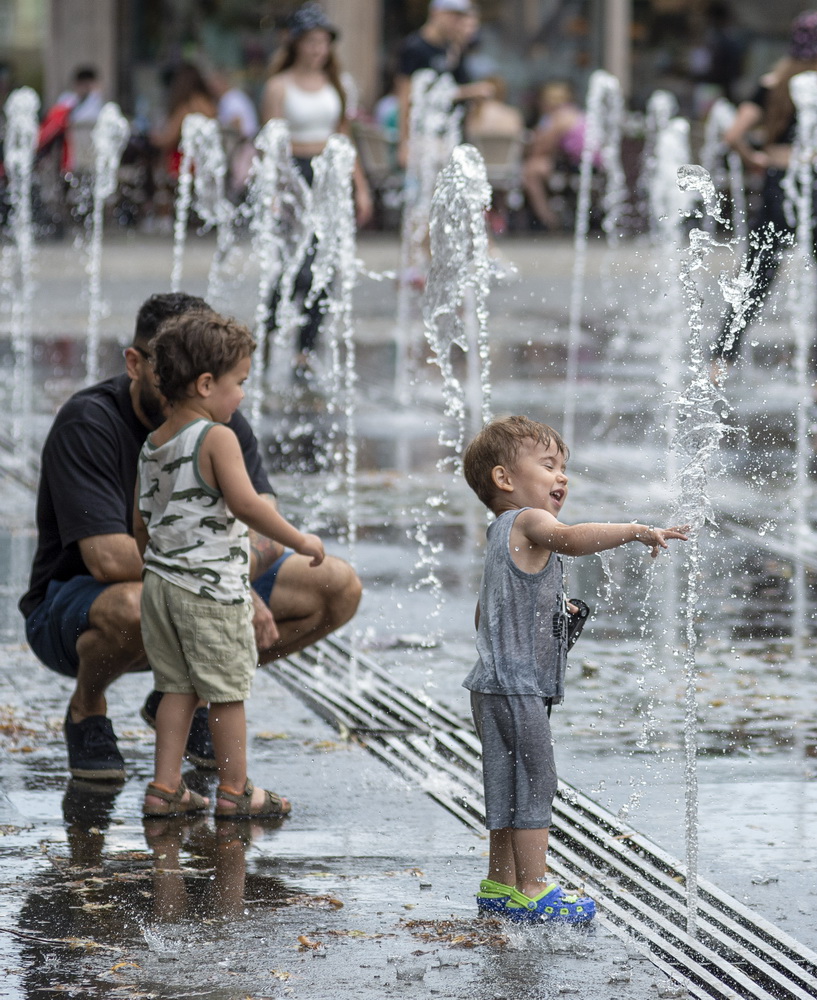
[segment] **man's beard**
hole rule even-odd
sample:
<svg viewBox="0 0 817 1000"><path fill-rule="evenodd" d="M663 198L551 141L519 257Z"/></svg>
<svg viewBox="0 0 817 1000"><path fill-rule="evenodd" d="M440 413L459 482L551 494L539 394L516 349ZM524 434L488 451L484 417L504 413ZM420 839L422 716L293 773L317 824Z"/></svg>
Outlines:
<svg viewBox="0 0 817 1000"><path fill-rule="evenodd" d="M140 384L139 391L139 404L143 414L153 429L158 428L166 419L161 398L157 394L144 384Z"/></svg>

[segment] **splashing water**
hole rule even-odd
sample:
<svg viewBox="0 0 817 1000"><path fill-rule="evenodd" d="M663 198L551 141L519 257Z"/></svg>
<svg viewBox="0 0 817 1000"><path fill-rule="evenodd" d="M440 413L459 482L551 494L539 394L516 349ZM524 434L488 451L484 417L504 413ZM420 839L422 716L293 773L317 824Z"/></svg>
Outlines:
<svg viewBox="0 0 817 1000"><path fill-rule="evenodd" d="M11 307L11 327L14 362L11 409L12 417L12 440L18 447L18 454L24 462L28 457L32 402L32 346L31 307L33 292L34 247L32 217L32 173L38 137L38 115L40 100L35 91L27 86L11 92L5 104L7 124L4 142L4 161L12 209L10 219L13 255L5 271L14 294L10 295Z"/></svg>
<svg viewBox="0 0 817 1000"><path fill-rule="evenodd" d="M352 562L357 535L356 491L357 442L356 429L356 356L352 322L352 297L357 275L355 212L352 179L356 153L351 141L340 133L330 136L323 153L315 159L309 227L314 234L316 242L312 271L312 284L304 302L304 309L308 309L324 295L325 299L325 317L322 327L331 360L327 409L330 421L326 450L327 464L338 450L336 443L343 431L345 435L345 458L343 465L347 495L347 541Z"/></svg>
<svg viewBox="0 0 817 1000"><path fill-rule="evenodd" d="M574 237L574 260L569 317L563 433L567 441L574 441L574 429L581 316L584 293L587 245L591 206L591 193L594 164L603 168L606 179L603 228L610 242L615 238L626 197L626 183L620 157L623 100L618 80L606 71L598 70L591 75L588 90L585 137L580 164L580 185Z"/></svg>
<svg viewBox="0 0 817 1000"><path fill-rule="evenodd" d="M286 121L274 119L266 123L256 138L254 143L260 155L254 157L248 182L248 192L243 212L248 217L253 257L258 261L259 277L255 314L254 337L258 346L258 360L251 387L251 410L253 423L258 427L265 383L264 362L268 354L268 332L271 292L281 277L285 260L290 259L295 229L301 226L306 187L292 164L289 129Z"/></svg>
<svg viewBox="0 0 817 1000"><path fill-rule="evenodd" d="M104 104L91 136L95 154L94 168L92 232L88 267L89 281L89 311L86 354L86 384L92 384L99 380L99 328L103 307L101 293L101 275L104 209L106 200L116 191L118 180L117 173L122 154L130 134L129 124L115 103Z"/></svg>
<svg viewBox="0 0 817 1000"><path fill-rule="evenodd" d="M799 400L796 412L797 455L796 460L795 543L798 547L807 543L811 534L809 522L812 488L808 473L808 464L811 451L809 437L809 410L813 402L809 363L815 320L814 260L812 254L814 231L814 162L817 155L817 73L807 72L794 76L790 83L791 96L797 111L797 129L789 167L783 182L796 229L793 275L790 285L789 306L796 343L795 366ZM795 643L798 648L798 659L802 658L802 646L807 630L807 586L804 565L798 561L793 582L795 603L794 626Z"/></svg>
<svg viewBox="0 0 817 1000"><path fill-rule="evenodd" d="M218 241L208 277L207 300L216 307L222 295L221 278L222 266L234 242L233 225L235 210L225 193L227 164L218 121L198 113L186 115L183 121L180 146L182 157L178 180L174 232L174 253L171 285L172 291L178 291L181 284L186 233L191 207L198 213L206 229L215 228Z"/></svg>
<svg viewBox="0 0 817 1000"><path fill-rule="evenodd" d="M459 464L468 422L473 433L490 417L490 382L487 299L490 277L487 233L484 218L492 198L481 154L471 145L461 145L455 148L447 165L439 174L432 201L430 216L430 243L432 259L423 307L426 336L442 374L446 416L454 420L455 428L451 433L441 430L440 443L454 450L455 474L460 472ZM453 369L452 350L455 345L478 361L478 381L465 392Z"/></svg>
<svg viewBox="0 0 817 1000"><path fill-rule="evenodd" d="M708 356L703 344L702 296L694 275L706 268L706 259L717 244L709 233L700 228L691 230L680 274L685 295L689 325L687 381L675 405L676 429L671 446L677 459L676 483L679 497L674 518L677 523L690 525L689 541L684 548L686 570L684 675L685 679L685 721L684 725L687 930L692 937L696 931L698 885L697 680L695 618L699 603L701 574L699 534L706 523L713 523L713 510L708 494L708 481L725 427L721 419L722 399L720 391L710 378ZM720 213L710 175L700 166L685 166L678 170L678 186L683 191L697 194L710 212ZM715 220L723 221L718 213Z"/></svg>
<svg viewBox="0 0 817 1000"><path fill-rule="evenodd" d="M461 140L462 108L453 106L457 87L451 75L423 69L412 75L407 160L403 196L403 207L395 337L395 394L401 406L409 403L411 381L417 375L411 349L419 335L420 299L429 264L429 218L433 194L438 174L448 160L454 148Z"/></svg>
<svg viewBox="0 0 817 1000"><path fill-rule="evenodd" d="M639 193L649 223L650 233L655 236L656 216L651 210L652 198L651 191L654 185L656 174L660 168L657 146L659 137L666 129L671 121L678 113L678 102L674 95L668 91L657 90L649 98L646 110L644 144L638 184Z"/></svg>
<svg viewBox="0 0 817 1000"><path fill-rule="evenodd" d="M487 298L491 273L485 217L492 196L482 157L472 145L456 146L447 165L439 173L431 202L429 225L431 261L423 308L426 337L442 376L445 411L438 439L446 452L438 461L438 469L459 476L467 427L474 433L490 418L490 381ZM424 510L414 512L419 520L412 536L420 548L415 570L423 574L413 589L428 588L435 600L435 616L439 616L443 601L442 588L437 572L443 545L431 542L431 518L444 515L448 497L446 490L427 498ZM465 388L455 374L452 355L455 346L465 353L468 364L468 378Z"/></svg>
<svg viewBox="0 0 817 1000"><path fill-rule="evenodd" d="M355 149L345 135L331 135L322 153L311 161L314 173L311 189L296 170L281 174L278 187L285 195L277 204L287 216L281 244L286 255L280 280L270 372L288 379L292 366L295 333L302 321L303 313L320 301L322 337L327 349L329 365L325 370L312 372L312 377L318 379L328 421L323 440L314 444L314 459L318 468L328 474L325 485L311 506L312 529L319 530L330 497L337 493L345 477L347 496L346 540L352 553L357 538L356 487L357 444L356 423L356 356L352 325L352 295L357 276L354 203L352 183ZM296 279L310 252L312 256L310 289L300 302L296 293ZM308 431L311 427L302 425L297 430Z"/></svg>
<svg viewBox="0 0 817 1000"><path fill-rule="evenodd" d="M709 174L716 189L728 188L733 207L731 225L739 241L744 245L748 237L747 211L743 167L739 154L724 143L724 135L734 122L736 110L732 104L724 98L718 98L711 108L705 124L704 139L699 156L701 165ZM712 231L715 220L708 216L705 221L706 231ZM726 172L722 169L725 160Z"/></svg>

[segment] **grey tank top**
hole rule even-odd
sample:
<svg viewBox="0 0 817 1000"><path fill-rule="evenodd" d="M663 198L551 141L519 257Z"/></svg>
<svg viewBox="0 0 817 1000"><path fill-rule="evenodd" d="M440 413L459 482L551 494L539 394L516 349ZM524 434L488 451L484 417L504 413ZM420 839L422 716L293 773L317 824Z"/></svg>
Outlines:
<svg viewBox="0 0 817 1000"><path fill-rule="evenodd" d="M480 620L477 635L478 661L463 683L467 689L482 693L510 695L536 695L560 702L563 698L567 647L567 618L563 593L562 559L554 552L543 570L533 574L521 570L513 561L510 549L511 530L520 510L504 512L488 527L484 569L480 590Z"/></svg>

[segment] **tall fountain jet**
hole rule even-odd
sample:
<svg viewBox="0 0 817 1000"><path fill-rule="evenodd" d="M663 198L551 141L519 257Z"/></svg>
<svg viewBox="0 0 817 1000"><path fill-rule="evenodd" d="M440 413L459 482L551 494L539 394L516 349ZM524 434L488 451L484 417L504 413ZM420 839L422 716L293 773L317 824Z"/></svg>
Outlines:
<svg viewBox="0 0 817 1000"><path fill-rule="evenodd" d="M621 131L624 107L620 86L617 79L606 71L598 70L591 76L588 88L585 137L580 166L580 184L574 236L574 257L569 316L563 432L567 441L575 441L574 429L582 310L584 295L587 245L590 219L593 171L595 166L600 166L606 177L603 228L609 240L614 240L618 231L621 212L626 200L626 183L621 161Z"/></svg>
<svg viewBox="0 0 817 1000"><path fill-rule="evenodd" d="M206 227L216 229L217 243L208 278L207 300L217 307L222 293L222 267L234 242L234 207L226 196L227 163L218 121L198 113L186 115L183 122L180 147L182 154L176 200L176 214L174 228L174 253L171 285L172 291L179 291L181 283L185 240L191 207L196 211Z"/></svg>
<svg viewBox="0 0 817 1000"><path fill-rule="evenodd" d="M698 682L696 617L699 611L701 574L702 570L699 542L700 533L705 524L713 522L713 512L708 490L708 481L713 471L725 426L722 419L721 393L710 377L708 351L704 343L703 298L696 281L696 274L706 268L706 259L717 245L709 233L699 227L691 230L681 266L680 277L686 300L689 330L686 346L686 380L673 404L675 432L670 448L676 459L675 485L677 497L676 523L689 525L689 541L685 549L684 640L685 713L684 736L685 758L685 827L687 851L686 881L687 895L687 932L695 936L697 914L698 871L697 688ZM679 191L699 196L706 212L717 222L724 223L714 186L708 173L699 165L684 165L676 172Z"/></svg>
<svg viewBox="0 0 817 1000"><path fill-rule="evenodd" d="M411 380L413 376L411 351L419 326L419 301L429 262L429 217L432 198L438 174L461 139L461 109L454 106L454 96L457 88L452 76L424 69L412 75L408 148L408 159L405 176L395 339L395 388L398 402L404 405L409 401Z"/></svg>
<svg viewBox="0 0 817 1000"><path fill-rule="evenodd" d="M32 405L32 338L31 309L33 294L34 241L32 215L32 174L38 138L38 115L40 100L34 89L23 87L12 92L5 103L6 125L4 144L4 164L8 182L11 209L10 222L12 245L8 254L4 254L4 283L15 293L8 296L11 303L11 334L14 362L11 409L13 441L20 459L26 462L29 452Z"/></svg>
<svg viewBox="0 0 817 1000"><path fill-rule="evenodd" d="M291 241L294 220L298 219L305 199L305 186L298 175L299 186L295 184L296 172L292 164L289 127L285 120L273 119L265 124L254 141L258 154L253 160L248 185L248 191L244 212L249 218L252 252L259 268L259 274L254 327L254 337L258 346L259 361L251 383L251 412L254 425L259 426L266 377L265 360L268 356L268 333L271 293L281 278Z"/></svg>
<svg viewBox="0 0 817 1000"><path fill-rule="evenodd" d="M491 191L482 157L473 146L466 144L455 147L448 164L438 175L430 210L430 235L431 265L423 305L426 336L442 374L446 416L453 422L453 429L442 430L440 443L452 448L456 464L460 461L466 430L474 434L490 417L490 367L487 300L491 270L484 214L490 204ZM454 370L452 352L455 345L465 352L469 360L466 384L464 389Z"/></svg>
<svg viewBox="0 0 817 1000"><path fill-rule="evenodd" d="M492 196L482 156L473 146L466 144L455 147L447 164L438 175L430 207L429 232L431 260L423 307L426 337L442 376L445 408L438 439L444 451L437 468L460 477L466 432L473 434L491 418L490 359L487 300L491 273L485 217ZM444 513L449 496L444 488L429 496L418 518L414 536L420 549L415 569L421 575L417 586L430 589L438 616L444 599L438 571L443 544L431 541L431 519ZM453 356L455 349L465 353L467 374L464 387L456 373Z"/></svg>
<svg viewBox="0 0 817 1000"><path fill-rule="evenodd" d="M720 98L713 103L706 121L704 133L704 140L700 153L700 164L708 172L717 188L727 187L733 207L732 216L732 227L739 240L745 245L748 235L747 210L743 167L740 156L735 150L728 148L724 140L724 136L734 121L736 113L735 107L725 98ZM711 225L714 221L711 216L706 216L706 225ZM724 161L727 168L724 172Z"/></svg>
<svg viewBox="0 0 817 1000"><path fill-rule="evenodd" d="M808 469L811 447L809 431L809 411L814 401L810 363L810 355L817 315L815 296L815 262L813 257L815 160L817 156L817 72L806 72L794 76L790 82L790 91L797 113L797 128L788 171L783 183L796 226L794 256L794 275L790 285L790 307L796 344L795 367L797 381L795 510L794 541L797 548L807 546L812 536L809 518L813 491ZM799 660L802 656L802 647L808 632L807 607L807 586L804 565L798 561L793 582L795 602L793 632Z"/></svg>
<svg viewBox="0 0 817 1000"><path fill-rule="evenodd" d="M109 102L104 105L94 126L91 137L95 155L94 162L92 229L88 269L89 281L89 312L86 354L86 384L92 384L99 380L99 328L102 312L101 278L104 212L106 200L115 193L118 183L118 170L122 155L130 135L130 126L117 105Z"/></svg>

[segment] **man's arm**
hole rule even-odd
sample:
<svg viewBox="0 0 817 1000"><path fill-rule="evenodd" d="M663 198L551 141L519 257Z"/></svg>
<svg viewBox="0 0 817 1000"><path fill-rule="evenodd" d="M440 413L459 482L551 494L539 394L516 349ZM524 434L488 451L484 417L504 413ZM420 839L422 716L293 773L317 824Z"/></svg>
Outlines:
<svg viewBox="0 0 817 1000"><path fill-rule="evenodd" d="M133 537L124 533L92 536L79 540L78 545L84 562L90 573L98 582L107 584L140 580L143 566L136 541Z"/></svg>
<svg viewBox="0 0 817 1000"><path fill-rule="evenodd" d="M251 562L250 571L250 578L253 580L264 574L283 553L284 549L283 545L258 533L254 529L249 529ZM269 494L258 494L277 510L277 502L275 497Z"/></svg>

